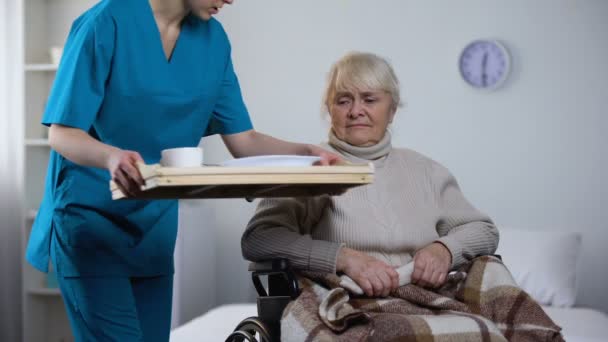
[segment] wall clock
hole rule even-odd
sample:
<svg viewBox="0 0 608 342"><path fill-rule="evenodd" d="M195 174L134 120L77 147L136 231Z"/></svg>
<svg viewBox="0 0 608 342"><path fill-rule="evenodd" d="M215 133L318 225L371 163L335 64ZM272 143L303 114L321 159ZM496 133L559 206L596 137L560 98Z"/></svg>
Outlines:
<svg viewBox="0 0 608 342"><path fill-rule="evenodd" d="M498 88L506 81L510 71L510 56L506 47L498 41L492 40L477 40L468 44L463 50L459 59L459 70L462 77L467 83L475 88L491 90Z"/></svg>

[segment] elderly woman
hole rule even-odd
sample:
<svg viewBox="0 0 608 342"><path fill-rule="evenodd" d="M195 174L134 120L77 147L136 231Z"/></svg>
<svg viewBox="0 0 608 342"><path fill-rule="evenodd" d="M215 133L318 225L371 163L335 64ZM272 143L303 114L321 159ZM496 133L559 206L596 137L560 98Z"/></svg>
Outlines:
<svg viewBox="0 0 608 342"><path fill-rule="evenodd" d="M453 175L442 165L412 150L392 147L389 129L400 103L399 82L389 63L376 55L365 53L352 53L345 56L334 65L329 76L324 103L331 118L329 140L325 147L338 153L345 159L355 163L373 162L376 171L374 183L353 189L339 197L323 196L308 198L267 199L261 202L242 239L242 253L247 260L256 261L278 257L287 258L295 269L309 271L345 274L355 281L368 296L385 296L398 287L399 277L395 268L415 261L411 282L422 287L435 288L443 284L450 270L477 256L495 253L498 241L498 232L491 219L473 207L463 195Z"/></svg>
<svg viewBox="0 0 608 342"><path fill-rule="evenodd" d="M476 210L464 197L455 179L445 167L415 151L392 147L388 128L400 103L398 81L390 65L383 59L372 54L354 53L345 56L334 65L329 76L324 102L332 122L327 148L356 163L373 162L376 171L374 183L350 190L341 196L327 196L263 200L241 239L244 258L255 261L279 257L288 259L296 270L313 272L301 272L301 295L286 306L281 319L281 340L291 341L318 340L363 341L429 340L429 333L440 340L469 341L473 340L512 341L563 341L559 328L533 299L516 285L507 268L496 258L488 255L495 252L498 242L498 232L490 218ZM351 293L368 297L351 297ZM446 276L453 268L456 273Z"/></svg>

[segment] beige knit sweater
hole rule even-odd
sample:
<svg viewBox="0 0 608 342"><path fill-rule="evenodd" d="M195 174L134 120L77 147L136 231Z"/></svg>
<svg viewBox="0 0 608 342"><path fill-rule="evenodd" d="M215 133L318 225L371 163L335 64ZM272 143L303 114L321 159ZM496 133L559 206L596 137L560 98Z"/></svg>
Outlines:
<svg viewBox="0 0 608 342"><path fill-rule="evenodd" d="M417 250L437 240L447 246L452 255L452 266L455 267L476 256L495 253L498 242L499 234L491 219L477 210L465 199L455 179L446 168L434 161L412 150L392 148L389 133L376 145L369 147L355 147L340 140L330 133L329 143L323 147L338 153L348 160L357 163L372 161L375 167L375 176L372 184L351 189L341 196L324 196L301 198L268 199L261 201L242 238L242 251L245 258L253 262L278 257L287 258L296 269L325 272L335 272L339 249L343 246L365 252L393 266L400 266L410 262Z"/></svg>

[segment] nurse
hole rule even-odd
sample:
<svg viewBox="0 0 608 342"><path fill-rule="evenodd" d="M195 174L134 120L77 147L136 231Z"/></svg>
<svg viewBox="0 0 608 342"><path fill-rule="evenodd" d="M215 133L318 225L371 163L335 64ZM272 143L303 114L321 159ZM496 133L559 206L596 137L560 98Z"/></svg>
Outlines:
<svg viewBox="0 0 608 342"><path fill-rule="evenodd" d="M142 200L112 201L108 183L112 178L127 194L134 194L143 181L136 167L136 162L157 163L162 149L197 145L203 135L219 134L235 158L263 154L289 154L320 155L324 164L335 162L338 157L312 145L289 143L258 133L253 129L232 64L229 40L220 23L211 17L225 4L231 4L232 0L102 0L73 23L42 121L50 127L49 140L52 147L44 197L29 240L26 257L35 268L46 272L51 261L56 271L76 341L168 341L170 326L174 247L177 229L177 200L146 201Z"/></svg>

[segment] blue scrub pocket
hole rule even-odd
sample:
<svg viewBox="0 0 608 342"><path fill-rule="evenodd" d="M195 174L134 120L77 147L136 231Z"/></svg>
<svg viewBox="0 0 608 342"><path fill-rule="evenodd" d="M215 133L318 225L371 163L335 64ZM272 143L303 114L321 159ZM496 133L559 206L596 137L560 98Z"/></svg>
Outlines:
<svg viewBox="0 0 608 342"><path fill-rule="evenodd" d="M127 222L115 222L121 218L114 218L94 208L89 208L72 206L68 206L60 216L58 231L63 237L69 246L76 248L129 248L133 247L138 239L142 235L138 228Z"/></svg>

